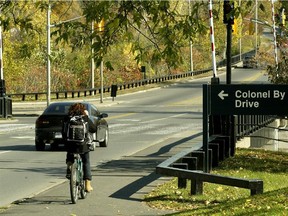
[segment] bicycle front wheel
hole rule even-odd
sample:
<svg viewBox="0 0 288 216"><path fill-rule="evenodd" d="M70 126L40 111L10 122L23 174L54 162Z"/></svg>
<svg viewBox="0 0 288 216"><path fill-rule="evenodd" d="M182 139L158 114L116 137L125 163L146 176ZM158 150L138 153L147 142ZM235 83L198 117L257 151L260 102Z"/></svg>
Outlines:
<svg viewBox="0 0 288 216"><path fill-rule="evenodd" d="M83 199L85 199L87 195L87 193L85 187L85 183L83 179L82 178L80 185L80 197Z"/></svg>
<svg viewBox="0 0 288 216"><path fill-rule="evenodd" d="M79 194L77 182L77 163L76 164L75 161L71 167L70 187L70 190L71 200L73 204L77 204L76 203L78 199L78 194Z"/></svg>

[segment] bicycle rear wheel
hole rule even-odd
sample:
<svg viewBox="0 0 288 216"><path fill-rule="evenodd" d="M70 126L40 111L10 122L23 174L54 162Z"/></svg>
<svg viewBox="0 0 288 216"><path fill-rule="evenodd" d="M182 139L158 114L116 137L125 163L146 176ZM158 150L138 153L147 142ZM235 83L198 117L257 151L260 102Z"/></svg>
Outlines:
<svg viewBox="0 0 288 216"><path fill-rule="evenodd" d="M71 167L71 171L70 184L70 190L71 200L73 204L77 204L76 203L78 199L78 194L79 194L77 182L77 164L78 163L74 162Z"/></svg>

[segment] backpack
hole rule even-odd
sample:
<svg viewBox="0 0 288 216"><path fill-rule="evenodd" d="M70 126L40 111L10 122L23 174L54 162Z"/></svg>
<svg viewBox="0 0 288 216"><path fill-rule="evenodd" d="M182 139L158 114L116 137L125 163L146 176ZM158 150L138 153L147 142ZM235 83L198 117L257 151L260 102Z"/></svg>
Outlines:
<svg viewBox="0 0 288 216"><path fill-rule="evenodd" d="M84 144L87 139L86 139L88 131L88 122L86 122L83 118L83 116L72 116L74 117L70 117L69 121L67 123L67 131L66 138L67 136L67 141L71 142L75 142L81 145L82 144Z"/></svg>

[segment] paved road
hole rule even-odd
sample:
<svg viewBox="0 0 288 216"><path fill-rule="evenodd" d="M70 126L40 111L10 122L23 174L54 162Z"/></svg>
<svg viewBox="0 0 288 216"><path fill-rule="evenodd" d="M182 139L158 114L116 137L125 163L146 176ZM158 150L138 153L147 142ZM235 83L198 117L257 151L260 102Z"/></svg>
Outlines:
<svg viewBox="0 0 288 216"><path fill-rule="evenodd" d="M107 215L163 215L171 211L166 211L151 209L143 202L143 196L148 192L167 179L159 176L154 173L156 165L175 153L180 151L186 147L201 142L202 138L199 128L193 129L179 133L172 133L173 135L162 139L152 145L146 147L131 154L127 154L119 159L104 162L94 167L92 172L93 178L93 186L95 190L88 196L86 200L81 200L75 205L71 204L69 193L69 188L68 181L62 178L62 183L38 194L29 198L21 200L11 206L8 210L1 213L3 215L15 215L19 216L23 215L44 215L42 216L51 215ZM136 107L131 106L131 111L141 113L141 107L147 105L143 104ZM175 101L172 106L185 107L185 113L187 108L185 104L177 102L177 98L173 98ZM169 88L167 94L163 95L163 102L169 94L169 91L174 93L175 89ZM190 87L184 83L182 87L187 89ZM246 75L251 76L248 70L244 70ZM32 102L30 109L34 112L34 106ZM21 127L26 127L25 122ZM185 102L191 104L191 100ZM121 130L116 133L121 134ZM16 188L16 190L21 190L21 188ZM21 107L18 110L20 114ZM201 102L201 98L197 100Z"/></svg>
<svg viewBox="0 0 288 216"><path fill-rule="evenodd" d="M99 163L93 167L93 180L92 184L95 190L88 196L86 200L80 200L77 205L72 205L70 200L69 189L69 182L63 177L59 177L63 172L63 157L56 157L57 161L53 162L52 169L58 166L62 170L48 171L40 170L31 174L41 176L46 174L52 184L48 189L38 194L16 202L6 211L1 214L6 215L69 215L73 214L78 215L159 215L168 213L171 211L162 211L149 208L143 201L143 196L159 184L166 180L155 174L155 167L168 157L173 155L194 142L200 143L202 137L198 127L195 127L195 131L190 130L191 126L199 124L192 121L191 125L191 114L197 116L197 121L201 122L197 111L195 114L191 113L191 109L184 104L173 104L168 106L168 111L164 111L162 106L157 108L155 104L151 105L145 103L144 97L152 98L142 93L140 98L136 95L130 98L129 102L124 102L110 109L111 118L123 115L127 117L124 119L115 120L111 125L112 138L117 137L119 144L113 147L109 145L108 149L97 148L95 154L102 155L107 154L107 150L111 150L116 146L123 156L119 159L110 160ZM25 122L25 117L20 122L7 122L1 125L1 132L13 131L17 127L24 130L17 134L23 133L21 137L25 136L25 128L31 127L31 122ZM130 142L133 146L128 150L135 153L124 153L126 148L123 149L125 139L121 137L128 133L132 133ZM181 127L174 125L174 121L185 117L188 108L189 111L185 121L189 122L190 127ZM30 168L33 161L40 161L42 152L33 153L33 144L31 145L29 140L27 155L30 153L34 154L38 159L32 161L27 164ZM34 103L26 103L30 114L38 112ZM14 189L12 184L13 194L20 194L22 189L24 195L28 186L18 187L18 191ZM16 109L17 116L22 116L28 112L21 106ZM149 134L147 138L151 144L147 146L141 138L142 135ZM173 114L173 107L180 107L181 112ZM171 89L165 89L169 92L175 92L175 86ZM122 112L120 107L128 108L129 111ZM22 170L20 174L27 169L23 168L19 169L15 166L15 170ZM27 153L20 150L21 158ZM136 101L141 101L141 105L135 105ZM45 106L45 104L38 103L38 107ZM160 121L165 121L160 129ZM43 157L48 157L47 153L43 152ZM172 101L182 99L173 97ZM154 112L157 116L150 119ZM2 154L3 164L6 157ZM158 141L152 142L151 138ZM104 106L110 106L106 102ZM187 141L194 137L193 141ZM136 147L136 144L144 147ZM55 152L53 155L59 154L59 152ZM30 185L34 182L30 179ZM46 165L45 169L51 166ZM170 97L166 93L165 97ZM167 101L162 96L163 101ZM198 104L196 109L200 109ZM101 110L108 109L103 107ZM122 150L118 148L122 146ZM2 146L1 150L5 150ZM51 177L55 179L54 182Z"/></svg>

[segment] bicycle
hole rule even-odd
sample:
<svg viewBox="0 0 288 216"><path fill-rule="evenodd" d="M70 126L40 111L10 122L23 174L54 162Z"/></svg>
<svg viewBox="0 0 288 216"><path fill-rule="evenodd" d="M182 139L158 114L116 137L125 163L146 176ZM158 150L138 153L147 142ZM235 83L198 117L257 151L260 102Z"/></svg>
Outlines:
<svg viewBox="0 0 288 216"><path fill-rule="evenodd" d="M80 154L76 153L74 153L74 162L71 166L70 186L70 190L71 200L73 204L76 204L79 197L83 199L85 199L87 195L87 193L85 189L85 183L83 177L83 163Z"/></svg>

